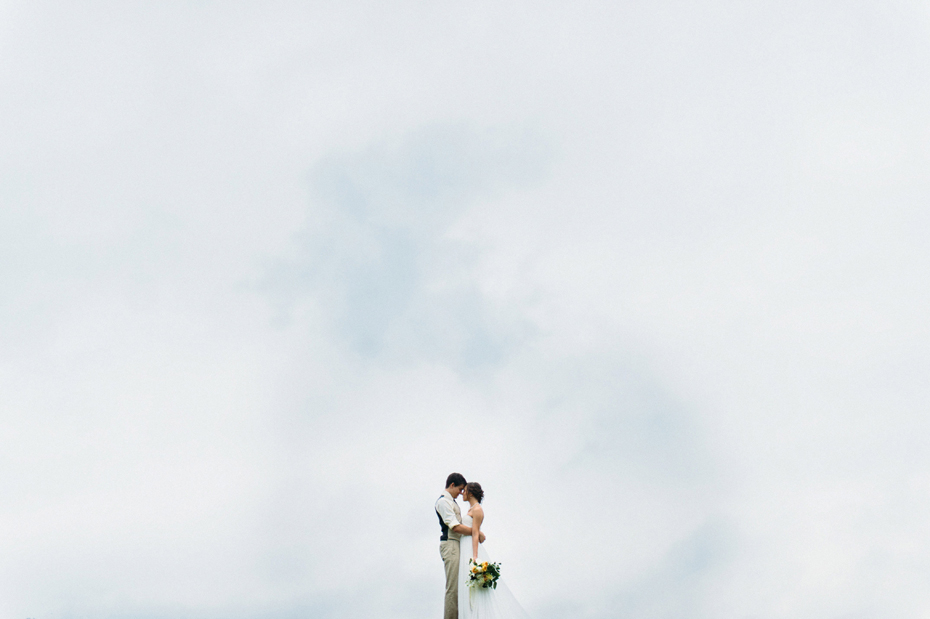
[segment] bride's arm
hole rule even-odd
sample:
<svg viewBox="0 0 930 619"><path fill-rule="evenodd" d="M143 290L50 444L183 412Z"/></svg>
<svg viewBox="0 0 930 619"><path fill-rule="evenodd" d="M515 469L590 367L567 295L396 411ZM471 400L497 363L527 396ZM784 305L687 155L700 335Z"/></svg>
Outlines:
<svg viewBox="0 0 930 619"><path fill-rule="evenodd" d="M483 509L477 505L472 510L472 542L473 558L477 563L478 555L479 537L481 536L480 527L483 520Z"/></svg>

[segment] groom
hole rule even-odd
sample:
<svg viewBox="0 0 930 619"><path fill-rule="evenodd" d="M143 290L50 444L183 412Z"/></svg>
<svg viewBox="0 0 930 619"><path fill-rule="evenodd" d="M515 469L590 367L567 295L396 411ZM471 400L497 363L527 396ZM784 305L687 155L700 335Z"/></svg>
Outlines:
<svg viewBox="0 0 930 619"><path fill-rule="evenodd" d="M448 476L445 489L435 504L435 509L439 519L442 533L440 539L440 553L444 563L446 579L444 611L444 619L458 619L458 584L460 553L460 539L463 535L468 536L472 534L472 528L462 524L461 513L458 505L455 499L462 493L466 485L466 479L459 473L453 473ZM482 531L479 535L479 542L483 543L485 536Z"/></svg>

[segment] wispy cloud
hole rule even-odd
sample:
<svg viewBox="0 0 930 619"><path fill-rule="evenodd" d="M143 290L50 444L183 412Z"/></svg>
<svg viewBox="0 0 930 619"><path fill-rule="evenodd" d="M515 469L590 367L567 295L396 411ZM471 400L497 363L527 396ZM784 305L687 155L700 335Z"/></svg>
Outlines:
<svg viewBox="0 0 930 619"><path fill-rule="evenodd" d="M499 360L508 343L530 327L507 315L483 296L472 274L479 248L456 237L456 226L477 206L539 182L553 155L550 147L538 134L506 128L480 130L465 126L445 125L423 128L393 141L384 141L360 153L328 156L315 166L310 176L312 194L308 228L296 238L296 258L270 271L267 286L286 303L309 302L320 307L340 335L359 353L409 363L436 359L467 366Z"/></svg>

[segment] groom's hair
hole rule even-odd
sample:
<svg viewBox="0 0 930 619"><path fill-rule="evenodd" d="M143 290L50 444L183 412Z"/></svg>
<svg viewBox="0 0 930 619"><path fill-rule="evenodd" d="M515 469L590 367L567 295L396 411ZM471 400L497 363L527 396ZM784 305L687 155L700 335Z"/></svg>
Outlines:
<svg viewBox="0 0 930 619"><path fill-rule="evenodd" d="M447 477L446 484L446 488L453 485L457 486L461 486L467 484L466 480L462 474L456 473L452 473Z"/></svg>

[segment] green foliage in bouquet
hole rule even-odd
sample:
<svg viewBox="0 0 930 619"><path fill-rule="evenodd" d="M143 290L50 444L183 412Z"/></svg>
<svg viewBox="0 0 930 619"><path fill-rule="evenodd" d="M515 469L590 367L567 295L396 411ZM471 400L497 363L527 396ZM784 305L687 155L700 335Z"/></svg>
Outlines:
<svg viewBox="0 0 930 619"><path fill-rule="evenodd" d="M500 563L483 562L477 563L471 558L468 563L470 564L468 586L472 587L491 588L496 589L498 579L500 578Z"/></svg>

